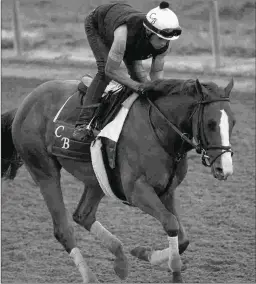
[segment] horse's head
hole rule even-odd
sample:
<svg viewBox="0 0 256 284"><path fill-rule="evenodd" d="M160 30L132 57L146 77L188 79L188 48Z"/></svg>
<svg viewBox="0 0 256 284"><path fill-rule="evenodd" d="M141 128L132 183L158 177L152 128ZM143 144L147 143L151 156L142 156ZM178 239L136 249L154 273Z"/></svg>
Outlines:
<svg viewBox="0 0 256 284"><path fill-rule="evenodd" d="M233 78L226 88L221 88L212 82L208 83L201 83L197 80L188 80L171 79L155 81L155 89L151 94L153 98L156 98L156 105L149 100L150 104L156 109L161 121L154 122L157 134L168 153L172 155L176 155L176 159L184 153L192 148L196 148L197 153L202 154L202 163L206 166L211 167L214 177L220 180L226 180L228 176L233 174L232 155L233 154L230 143L230 136L235 123L235 120L230 107L230 94L233 87ZM175 139L172 132L164 129L163 120L179 137L179 142L175 144ZM191 140L192 136L196 143ZM158 105L159 109L155 106Z"/></svg>
<svg viewBox="0 0 256 284"><path fill-rule="evenodd" d="M235 119L231 111L229 99L231 91L233 87L233 78L228 85L224 89L219 87L213 83L200 84L198 80L195 81L195 85L197 92L197 96L201 97L197 103L196 110L193 115L193 134L194 138L199 145L198 151L202 151L202 160L204 165L211 167L213 176L220 180L226 180L228 176L232 175L233 171L232 157L232 153L230 141L231 133L235 123Z"/></svg>

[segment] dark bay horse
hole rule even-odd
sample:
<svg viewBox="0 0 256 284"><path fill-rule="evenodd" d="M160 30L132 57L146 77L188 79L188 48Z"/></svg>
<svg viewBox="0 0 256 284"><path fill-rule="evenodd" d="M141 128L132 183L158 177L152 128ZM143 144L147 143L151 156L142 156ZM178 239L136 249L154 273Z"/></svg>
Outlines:
<svg viewBox="0 0 256 284"><path fill-rule="evenodd" d="M185 251L189 243L188 237L175 209L174 198L174 191L186 176L187 170L187 152L194 149L201 155L202 163L211 168L212 175L219 180L225 180L233 173L232 158L232 150L230 144L230 137L235 120L231 110L229 97L233 86L233 78L225 88L218 87L214 82L201 83L197 80L183 80L168 79L155 81L155 89L150 92L147 98L140 98L136 100L131 109L125 122L117 147L116 166L115 173L117 177L116 184L129 203L157 219L161 223L169 241L169 247L163 250L154 251L140 247L134 248L131 252L134 256L147 261L154 265L167 260L173 276L173 282L182 282L180 254ZM98 186L91 188L86 187L87 179L84 175L86 164L82 162L54 156L48 153L49 142L54 130L53 118L67 98L77 91L79 81L74 80L66 81L53 80L40 85L27 96L17 110L10 111L2 115L2 176L8 178L14 178L18 167L22 165L17 157L21 158L34 180L39 186L52 218L54 230L54 235L73 259L78 268L85 284L98 282L94 273L90 270L77 245L71 224L69 224L60 185L60 171L62 167L85 184L84 192L73 216L74 221L83 227L101 241L110 251L115 256L114 269L117 275L123 280L128 274L128 262L123 250L123 246L120 240L112 234L97 221L95 216L99 204L104 195L102 189Z"/></svg>

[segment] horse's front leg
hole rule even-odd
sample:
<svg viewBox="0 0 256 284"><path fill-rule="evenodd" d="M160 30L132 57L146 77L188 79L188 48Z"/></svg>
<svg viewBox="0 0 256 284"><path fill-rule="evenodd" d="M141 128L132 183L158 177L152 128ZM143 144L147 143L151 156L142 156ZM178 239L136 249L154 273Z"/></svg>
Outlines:
<svg viewBox="0 0 256 284"><path fill-rule="evenodd" d="M174 192L175 188L170 187L167 192L167 193L163 195L160 199L164 205L167 209L169 211L176 217L179 224L178 238L179 250L179 254L182 254L187 248L189 244L189 240L186 232L184 227L181 222L180 218L176 210ZM138 257L143 260L149 261L153 265L158 265L162 263L163 263L169 259L169 248L167 248L160 250L153 250L149 248L145 247L137 247L131 251L134 256L134 254ZM186 268L184 265L183 270Z"/></svg>
<svg viewBox="0 0 256 284"><path fill-rule="evenodd" d="M166 208L159 198L155 192L154 188L148 184L145 177L141 175L136 181L133 189L129 197L129 202L155 218L160 221L162 225L168 236L169 245L168 256L169 260L168 264L173 274L173 282L182 282L181 273L181 269L182 265L179 253L178 242L178 238L179 224L176 217L168 210ZM140 251L135 249L131 253L141 259L143 259L143 255L140 255ZM151 259L147 259L147 260L151 262Z"/></svg>
<svg viewBox="0 0 256 284"><path fill-rule="evenodd" d="M187 157L185 156L179 163L177 166L173 180L169 187L167 188L167 192L161 197L161 201L170 212L175 215L178 221L179 225L179 230L178 234L179 242L179 253L182 254L187 248L189 244L189 242L187 234L182 224L175 205L175 190L183 180L185 177L187 173L188 165L187 161Z"/></svg>
<svg viewBox="0 0 256 284"><path fill-rule="evenodd" d="M179 242L179 253L182 254L187 248L189 244L189 240L186 232L184 227L181 222L180 218L177 212L175 204L175 200L174 189L170 188L166 194L161 197L161 200L167 209L169 211L174 215L175 215L179 224L178 240Z"/></svg>

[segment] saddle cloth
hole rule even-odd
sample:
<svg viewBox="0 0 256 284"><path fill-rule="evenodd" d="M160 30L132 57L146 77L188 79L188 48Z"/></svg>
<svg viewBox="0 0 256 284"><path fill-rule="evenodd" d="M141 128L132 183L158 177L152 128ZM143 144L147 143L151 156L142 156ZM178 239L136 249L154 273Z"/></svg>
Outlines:
<svg viewBox="0 0 256 284"><path fill-rule="evenodd" d="M91 161L90 152L90 145L94 137L87 141L83 142L77 141L72 139L73 132L81 110L83 107L83 100L86 95L87 87L85 84L89 85L91 83L92 79L88 77L83 77L76 92L67 99L57 113L53 121L55 122L54 133L51 145L49 150L55 155L82 161ZM114 119L122 106L122 102L131 94L130 90L124 88L119 84L113 81L107 86L107 87L102 97L98 108L96 109L92 125L94 129L95 137L99 131L103 129L105 125Z"/></svg>
<svg viewBox="0 0 256 284"><path fill-rule="evenodd" d="M104 126L102 128L95 132L95 137L88 141L83 142L77 141L72 139L74 128L80 111L79 107L82 107L81 94L79 91L69 97L59 110L54 119L54 132L51 145L48 150L53 155L65 158L87 162L92 162L94 172L103 191L107 196L120 200L119 194L114 193L110 184L109 179L110 172L106 170L105 164L112 169L115 169L116 148L121 131L130 108L139 95L134 92L121 103L120 100L128 95L120 96L120 85L113 83L108 86L102 97L115 96L108 104L106 101L105 105L109 105L109 108L115 106L115 111L108 109L98 119L96 124ZM104 124L104 120L109 122ZM86 91L86 86L83 90Z"/></svg>

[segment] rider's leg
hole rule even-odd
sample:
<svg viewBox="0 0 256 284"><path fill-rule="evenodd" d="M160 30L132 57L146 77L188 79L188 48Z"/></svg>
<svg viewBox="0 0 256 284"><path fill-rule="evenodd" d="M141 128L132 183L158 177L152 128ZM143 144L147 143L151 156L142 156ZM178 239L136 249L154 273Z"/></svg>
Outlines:
<svg viewBox="0 0 256 284"><path fill-rule="evenodd" d="M100 37L97 31L93 25L91 15L89 15L85 21L85 29L88 41L91 48L95 57L98 70L96 75L90 85L87 91L84 101L84 106L89 106L89 105L98 103L99 100L110 80L105 74L105 67L109 50L103 42ZM73 136L77 140L83 140L92 135L92 131L88 125L92 118L94 113L94 108L87 107L89 108L82 108L79 116Z"/></svg>

